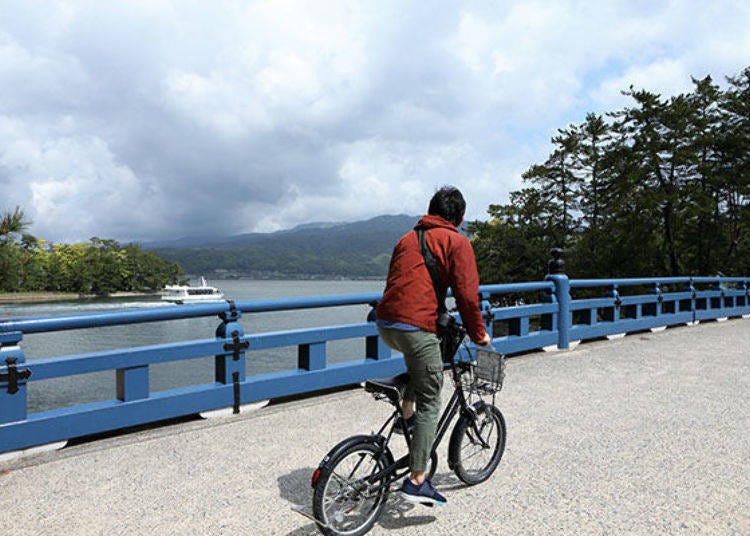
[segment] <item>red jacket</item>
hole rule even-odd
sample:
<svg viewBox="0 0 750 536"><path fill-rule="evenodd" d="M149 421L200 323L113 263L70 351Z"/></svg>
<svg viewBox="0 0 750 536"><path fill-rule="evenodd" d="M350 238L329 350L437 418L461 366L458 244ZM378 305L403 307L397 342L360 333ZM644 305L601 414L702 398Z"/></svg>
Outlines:
<svg viewBox="0 0 750 536"><path fill-rule="evenodd" d="M437 310L438 304L432 281L420 250L416 233L412 231L404 235L395 247L392 256L384 295L377 308L377 318L413 325L430 332L436 332ZM414 228L424 228L427 244L437 262L440 280L444 287L451 287L463 322L472 340L477 343L485 336L485 329L480 309L478 290L479 280L474 253L469 240L458 232L455 226L441 217L434 215L425 215Z"/></svg>

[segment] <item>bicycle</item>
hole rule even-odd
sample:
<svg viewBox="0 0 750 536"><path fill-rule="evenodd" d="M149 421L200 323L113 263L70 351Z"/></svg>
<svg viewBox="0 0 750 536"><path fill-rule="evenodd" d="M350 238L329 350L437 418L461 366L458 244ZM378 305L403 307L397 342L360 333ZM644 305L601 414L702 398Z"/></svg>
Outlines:
<svg viewBox="0 0 750 536"><path fill-rule="evenodd" d="M404 388L408 382L408 374L365 381L364 389L378 400L385 400L396 408L376 434L352 436L340 442L325 456L312 476L313 498L313 519L322 533L331 536L359 536L368 532L374 525L384 509L392 484L398 484L409 472L409 454L395 461L389 446L397 418L402 417L401 402ZM462 482L473 485L486 481L496 469L505 450L506 430L503 415L495 405L495 396L502 386L504 375L504 359L502 355L492 351L477 349L474 362L455 358L460 344L470 351L464 340L466 333L462 326L456 324L451 340L442 339L443 360L449 364L453 378L454 392L440 417L431 453L428 478L432 478L438 465L437 449L455 416L460 414L451 434L448 452L448 465ZM403 432L407 445L411 445L411 432L405 428ZM491 403L484 400L491 396Z"/></svg>

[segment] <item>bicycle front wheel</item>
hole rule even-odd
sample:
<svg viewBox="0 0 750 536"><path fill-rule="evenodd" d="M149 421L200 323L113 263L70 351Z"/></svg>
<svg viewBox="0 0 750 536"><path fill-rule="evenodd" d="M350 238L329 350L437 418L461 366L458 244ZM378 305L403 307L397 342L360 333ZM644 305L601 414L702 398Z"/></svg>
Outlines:
<svg viewBox="0 0 750 536"><path fill-rule="evenodd" d="M382 479L375 482L368 482L368 477L387 467L387 459L376 445L370 442L361 442L353 445L339 454L336 458L330 461L326 468L322 471L314 489L313 500L313 512L319 528L324 534L334 536L360 536L369 531L377 520L385 506L389 489Z"/></svg>
<svg viewBox="0 0 750 536"><path fill-rule="evenodd" d="M475 429L472 417L466 416L459 419L452 433L449 448L449 459L450 465L460 480L467 484L472 485L486 481L494 472L500 461L505 449L506 433L505 421L499 409L487 403L481 410L477 410L476 423Z"/></svg>

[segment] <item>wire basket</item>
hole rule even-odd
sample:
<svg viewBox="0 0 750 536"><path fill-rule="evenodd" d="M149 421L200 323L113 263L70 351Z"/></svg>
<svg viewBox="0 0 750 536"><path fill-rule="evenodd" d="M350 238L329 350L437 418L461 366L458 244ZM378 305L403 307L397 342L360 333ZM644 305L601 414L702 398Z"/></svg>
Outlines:
<svg viewBox="0 0 750 536"><path fill-rule="evenodd" d="M477 357L475 363L474 374L475 382L485 391L496 392L501 391L505 375L505 362L503 354L488 350L481 349L477 349Z"/></svg>

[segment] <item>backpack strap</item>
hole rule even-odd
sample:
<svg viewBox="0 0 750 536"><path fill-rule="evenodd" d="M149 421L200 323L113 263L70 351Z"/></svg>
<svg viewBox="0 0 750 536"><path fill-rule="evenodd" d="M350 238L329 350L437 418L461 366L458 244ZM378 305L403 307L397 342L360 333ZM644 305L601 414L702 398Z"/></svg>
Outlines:
<svg viewBox="0 0 750 536"><path fill-rule="evenodd" d="M437 265L437 261L426 243L426 234L425 229L419 228L415 229L420 247L421 253L424 257L425 263L431 278L435 292L438 304L438 316L448 311L445 304L446 295L445 291L441 291L441 287Z"/></svg>

